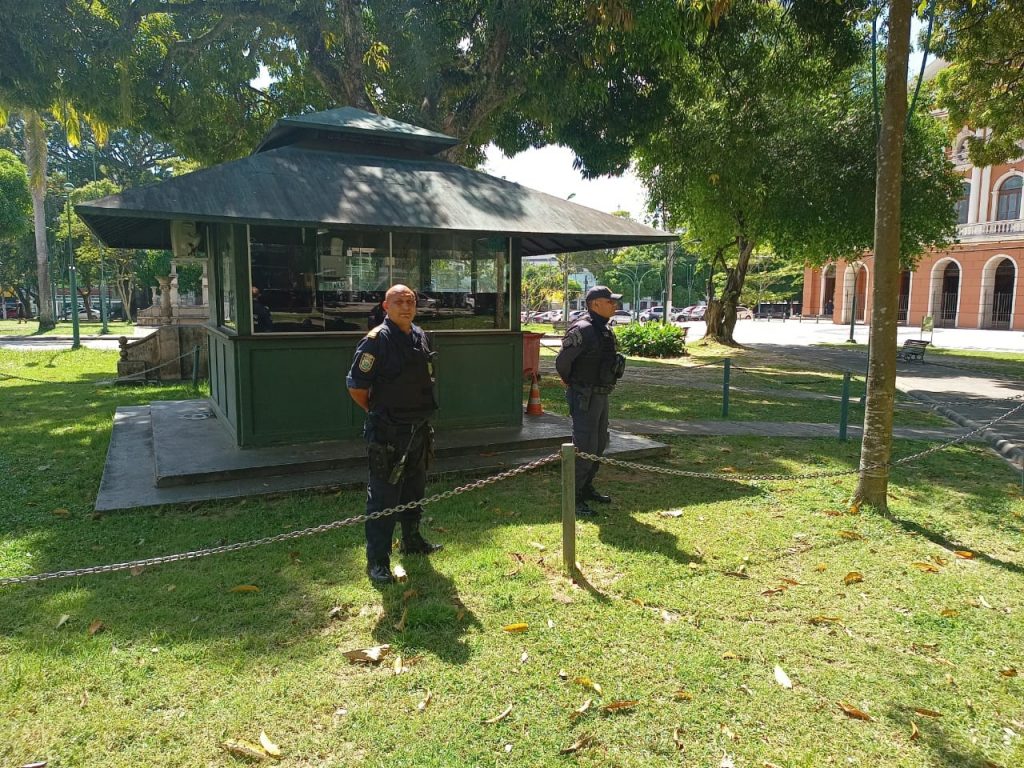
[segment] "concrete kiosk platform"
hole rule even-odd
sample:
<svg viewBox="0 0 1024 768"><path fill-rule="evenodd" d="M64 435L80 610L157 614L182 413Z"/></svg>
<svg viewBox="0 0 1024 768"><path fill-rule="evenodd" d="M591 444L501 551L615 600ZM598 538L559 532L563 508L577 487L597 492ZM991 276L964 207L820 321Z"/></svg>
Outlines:
<svg viewBox="0 0 1024 768"><path fill-rule="evenodd" d="M100 511L332 487L362 487L366 481L365 443L360 439L249 449L239 449L205 400L153 402L150 406L120 407L117 411L95 509ZM438 431L435 460L429 476L463 472L477 474L503 470L554 453L562 443L571 441L571 426L567 418L549 414L525 419L522 427ZM607 455L625 459L667 455L669 447L637 435L613 431Z"/></svg>

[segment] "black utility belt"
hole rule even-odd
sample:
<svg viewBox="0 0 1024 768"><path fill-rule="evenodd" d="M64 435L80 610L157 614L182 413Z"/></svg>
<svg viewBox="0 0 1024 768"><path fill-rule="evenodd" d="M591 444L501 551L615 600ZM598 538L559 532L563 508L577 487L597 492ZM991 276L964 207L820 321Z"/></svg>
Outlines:
<svg viewBox="0 0 1024 768"><path fill-rule="evenodd" d="M585 384L574 383L573 387L578 390L595 394L609 394L614 390L614 386L587 385Z"/></svg>

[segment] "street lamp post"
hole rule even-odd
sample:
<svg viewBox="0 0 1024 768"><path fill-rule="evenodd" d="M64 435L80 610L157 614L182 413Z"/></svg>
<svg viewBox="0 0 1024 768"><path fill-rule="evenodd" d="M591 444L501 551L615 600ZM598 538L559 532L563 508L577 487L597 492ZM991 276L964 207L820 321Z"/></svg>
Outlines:
<svg viewBox="0 0 1024 768"><path fill-rule="evenodd" d="M72 350L80 349L80 331L77 304L78 299L76 269L72 236L71 201L70 193L75 187L71 182L65 182L64 187L67 212L69 273L69 288L71 296L72 337Z"/></svg>
<svg viewBox="0 0 1024 768"><path fill-rule="evenodd" d="M94 234L94 239L98 247L100 260L99 266L100 274L99 294L101 322L101 335L105 335L109 334L108 321L108 302L105 297L106 296L105 277L105 249L103 245ZM89 146L91 150L92 158L94 183L98 182L96 159L96 152L97 148L95 143L90 143Z"/></svg>

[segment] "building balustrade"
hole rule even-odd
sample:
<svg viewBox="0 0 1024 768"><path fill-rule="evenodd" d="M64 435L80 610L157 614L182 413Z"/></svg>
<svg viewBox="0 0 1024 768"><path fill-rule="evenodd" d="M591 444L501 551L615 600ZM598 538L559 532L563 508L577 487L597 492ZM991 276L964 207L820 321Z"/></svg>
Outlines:
<svg viewBox="0 0 1024 768"><path fill-rule="evenodd" d="M1008 236L1012 238L1024 238L1024 220L1017 219L1015 220L1008 220L958 225L958 237L961 241L988 238L1004 238Z"/></svg>

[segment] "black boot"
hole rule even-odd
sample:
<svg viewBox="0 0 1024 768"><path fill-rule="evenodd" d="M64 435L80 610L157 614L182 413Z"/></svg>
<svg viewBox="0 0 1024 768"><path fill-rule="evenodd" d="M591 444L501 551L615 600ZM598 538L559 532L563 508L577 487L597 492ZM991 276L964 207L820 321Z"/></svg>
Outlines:
<svg viewBox="0 0 1024 768"><path fill-rule="evenodd" d="M403 531L403 536L399 551L403 554L414 554L429 555L442 549L444 545L438 544L433 544L424 539L417 529L406 535Z"/></svg>
<svg viewBox="0 0 1024 768"><path fill-rule="evenodd" d="M371 582L375 585L386 585L394 583L395 580L390 568L389 560L377 560L368 562L367 569L367 574Z"/></svg>
<svg viewBox="0 0 1024 768"><path fill-rule="evenodd" d="M603 504L609 504L613 501L611 495L602 494L596 490L593 486L589 486L583 489L583 496L584 500L594 501Z"/></svg>
<svg viewBox="0 0 1024 768"><path fill-rule="evenodd" d="M586 500L580 499L576 501L575 510L575 514L577 518L592 518L597 516L597 514L586 502Z"/></svg>

